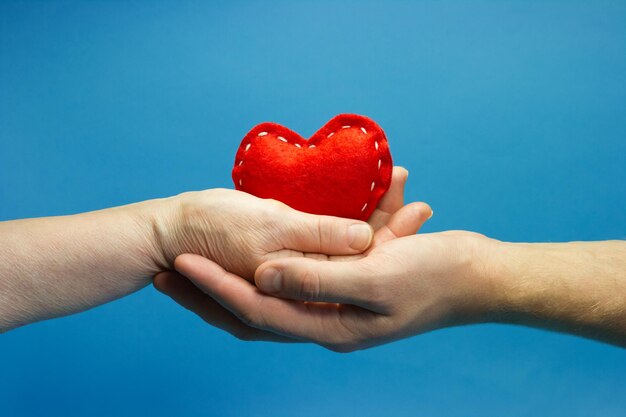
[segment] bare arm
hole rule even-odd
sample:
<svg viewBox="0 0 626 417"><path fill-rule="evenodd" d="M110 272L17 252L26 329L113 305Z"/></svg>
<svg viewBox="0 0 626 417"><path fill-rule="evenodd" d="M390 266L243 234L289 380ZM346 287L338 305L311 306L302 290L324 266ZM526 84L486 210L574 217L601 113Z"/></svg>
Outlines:
<svg viewBox="0 0 626 417"><path fill-rule="evenodd" d="M500 243L492 253L493 271L496 280L501 282L500 298L497 302L489 320L513 323L576 334L626 346L626 241L605 241L601 242L579 242L548 244L514 244Z"/></svg>
<svg viewBox="0 0 626 417"><path fill-rule="evenodd" d="M160 203L151 202L68 216L19 220L0 223L0 332L31 322L78 312L123 296L141 288L149 282L151 275L164 267L158 251L148 216L149 210Z"/></svg>
<svg viewBox="0 0 626 417"><path fill-rule="evenodd" d="M626 346L626 242L620 241L543 244L504 243L470 232L444 232L397 238L376 246L363 259L347 262L318 261L307 259L283 259L270 261L260 266L255 275L256 287L212 262L196 255L181 255L176 262L177 269L197 286L253 327L320 344L333 350L344 352L373 346L444 327L473 323L500 322L539 327L576 334ZM202 305L198 302L195 310L201 313Z"/></svg>

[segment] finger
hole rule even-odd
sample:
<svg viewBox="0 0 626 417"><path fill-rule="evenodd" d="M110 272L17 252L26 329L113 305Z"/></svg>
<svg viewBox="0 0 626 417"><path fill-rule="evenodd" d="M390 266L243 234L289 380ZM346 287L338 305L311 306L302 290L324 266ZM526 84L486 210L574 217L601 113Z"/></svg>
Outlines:
<svg viewBox="0 0 626 417"><path fill-rule="evenodd" d="M293 258L272 261L262 264L255 273L255 283L260 290L266 293L284 298L296 300L351 304L375 311L379 310L376 300L379 288L373 277L362 267L362 263L358 261L345 262L319 261L303 258Z"/></svg>
<svg viewBox="0 0 626 417"><path fill-rule="evenodd" d="M387 241L397 238L412 235L418 232L422 226L432 215L432 210L428 204L419 202L406 205L393 214L387 223L376 231L373 242L369 250L370 251L377 246Z"/></svg>
<svg viewBox="0 0 626 417"><path fill-rule="evenodd" d="M366 256L375 248L383 243L393 239L412 235L418 232L426 221L432 217L433 213L431 208L426 203L412 203L395 212L385 225L376 230L372 244L365 253L346 256L331 256L326 259L334 262L341 261L339 262L355 261ZM277 256L266 259L268 260L281 258ZM324 257L319 257L318 260L325 260Z"/></svg>
<svg viewBox="0 0 626 417"><path fill-rule="evenodd" d="M292 210L285 211L282 233L284 248L302 252L327 254L332 255L349 255L363 252L370 246L374 232L369 224L361 221L329 216L319 216Z"/></svg>
<svg viewBox="0 0 626 417"><path fill-rule="evenodd" d="M392 214L404 206L404 188L408 178L409 173L408 170L403 167L395 166L392 172L392 180L389 188L379 203L377 207L381 211Z"/></svg>
<svg viewBox="0 0 626 417"><path fill-rule="evenodd" d="M191 280L196 286L234 314L244 323L250 326L300 340L311 341L327 345L337 345L346 341L350 336L339 325L339 307L334 304L328 304L304 303L275 297L264 294L255 286L237 275L227 272L219 265L198 255L184 254L175 259L176 269Z"/></svg>
<svg viewBox="0 0 626 417"><path fill-rule="evenodd" d="M292 343L297 341L286 337L247 326L241 322L238 318L204 293L185 277L175 272L162 272L154 277L153 282L154 287L159 291L167 295L179 304L188 310L196 314L206 322L231 334L241 340L252 341L267 341Z"/></svg>
<svg viewBox="0 0 626 417"><path fill-rule="evenodd" d="M376 209L372 214L368 220L368 223L376 230L385 225L392 214L403 207L404 199L404 189L408 176L408 171L404 168L395 166L393 170L391 183L389 188L378 204Z"/></svg>

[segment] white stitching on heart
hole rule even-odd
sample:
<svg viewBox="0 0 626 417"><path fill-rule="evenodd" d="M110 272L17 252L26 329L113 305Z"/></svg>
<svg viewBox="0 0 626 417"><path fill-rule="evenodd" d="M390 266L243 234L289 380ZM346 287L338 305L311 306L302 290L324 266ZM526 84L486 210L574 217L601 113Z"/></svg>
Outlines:
<svg viewBox="0 0 626 417"><path fill-rule="evenodd" d="M285 138L281 136L276 136L281 142L289 143ZM380 170L382 163L382 159L379 158L377 164L377 169ZM370 188L370 194L375 187L376 183L375 181L372 181ZM377 152L379 152L379 145L378 141L374 141L374 145ZM367 202L361 207L361 212L364 212L367 207L369 203ZM256 136L262 137L268 135L268 132L261 132ZM246 152L251 148L251 143L248 143L245 147L244 152ZM349 125L341 126L341 129L347 129L353 127ZM363 127L360 127L360 130L364 133L362 134L367 134L367 130ZM328 138L332 137L336 132L332 132L326 136ZM243 182L241 177L238 182L240 187L242 186ZM308 148L315 148L317 145L309 145ZM239 163L239 166L242 166L244 162L242 159ZM300 144L295 143L294 145L299 148L301 148Z"/></svg>

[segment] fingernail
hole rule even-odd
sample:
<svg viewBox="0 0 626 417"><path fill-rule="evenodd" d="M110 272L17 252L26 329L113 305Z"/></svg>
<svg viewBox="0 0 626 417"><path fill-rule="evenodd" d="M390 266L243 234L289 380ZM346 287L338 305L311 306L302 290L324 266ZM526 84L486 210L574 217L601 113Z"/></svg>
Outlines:
<svg viewBox="0 0 626 417"><path fill-rule="evenodd" d="M434 212L431 208L431 213L429 217L427 218L429 219L433 217L434 213Z"/></svg>
<svg viewBox="0 0 626 417"><path fill-rule="evenodd" d="M359 250L363 250L367 248L370 244L372 239L372 230L370 226L363 224L354 224L349 227L348 232L348 241L349 245L352 249Z"/></svg>
<svg viewBox="0 0 626 417"><path fill-rule="evenodd" d="M280 291L282 286L282 274L280 271L273 268L269 268L262 272L261 278L259 284L260 288L265 292L276 293Z"/></svg>

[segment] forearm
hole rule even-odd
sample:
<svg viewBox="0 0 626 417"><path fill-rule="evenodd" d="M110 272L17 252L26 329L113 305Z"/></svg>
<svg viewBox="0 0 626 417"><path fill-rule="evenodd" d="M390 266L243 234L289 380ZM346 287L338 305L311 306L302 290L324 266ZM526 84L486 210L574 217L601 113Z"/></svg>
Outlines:
<svg viewBox="0 0 626 417"><path fill-rule="evenodd" d="M154 200L131 205L68 216L9 221L0 223L0 332L39 320L71 314L108 302L133 292L149 284L152 276L164 268L153 226L153 216L164 200Z"/></svg>
<svg viewBox="0 0 626 417"><path fill-rule="evenodd" d="M548 244L521 244L499 243L489 257L491 264L492 282L498 282L498 289L490 319L494 321L514 323L577 334L620 345L626 346L626 241L607 241L603 242L579 242Z"/></svg>

